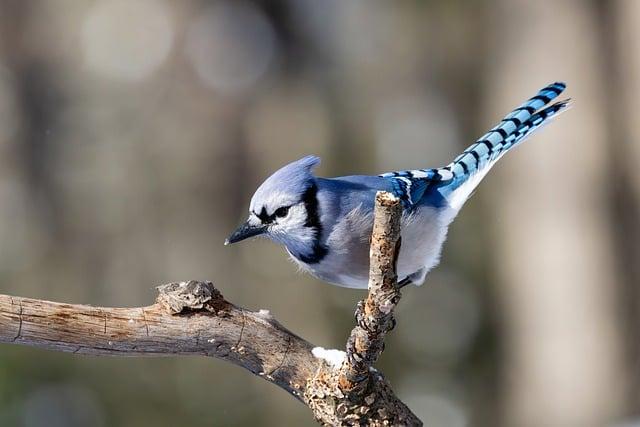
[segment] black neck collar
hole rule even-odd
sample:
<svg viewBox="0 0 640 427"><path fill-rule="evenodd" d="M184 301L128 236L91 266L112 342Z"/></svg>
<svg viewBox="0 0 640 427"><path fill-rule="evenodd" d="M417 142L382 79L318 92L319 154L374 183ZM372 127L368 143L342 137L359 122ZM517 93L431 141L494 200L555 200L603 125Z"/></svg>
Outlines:
<svg viewBox="0 0 640 427"><path fill-rule="evenodd" d="M328 251L327 247L321 243L323 228L320 221L319 210L319 205L317 195L318 189L317 185L314 181L311 186L304 193L302 200L305 206L307 214L307 219L304 226L310 228L314 231L314 239L310 253L300 254L302 253L292 253L293 256L305 264L314 264L319 262L327 255Z"/></svg>

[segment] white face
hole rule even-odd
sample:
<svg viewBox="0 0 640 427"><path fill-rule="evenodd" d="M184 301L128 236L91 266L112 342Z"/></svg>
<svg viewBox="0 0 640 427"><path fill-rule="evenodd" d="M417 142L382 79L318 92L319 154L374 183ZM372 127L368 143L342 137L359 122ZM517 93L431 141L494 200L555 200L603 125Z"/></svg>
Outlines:
<svg viewBox="0 0 640 427"><path fill-rule="evenodd" d="M289 237L293 237L297 235L306 228L305 224L307 220L307 213L304 204L300 202L294 205L287 207L279 207L274 213L274 222L269 228L268 234L274 239L282 243Z"/></svg>
<svg viewBox="0 0 640 427"><path fill-rule="evenodd" d="M250 212L249 223L253 225L267 225L269 230L268 233L278 234L286 231L291 228L295 228L301 221L303 226L306 219L306 210L303 203L300 202L292 204L286 202L273 205L255 206Z"/></svg>
<svg viewBox="0 0 640 427"><path fill-rule="evenodd" d="M260 207L256 205L250 213L249 222L255 225L267 225L267 231L265 235L277 242L285 245L291 250L307 250L309 245L313 243L315 236L315 231L311 228L307 226L308 215L304 202L299 201L290 205L290 198L285 198L280 200L274 199L269 200L274 204Z"/></svg>

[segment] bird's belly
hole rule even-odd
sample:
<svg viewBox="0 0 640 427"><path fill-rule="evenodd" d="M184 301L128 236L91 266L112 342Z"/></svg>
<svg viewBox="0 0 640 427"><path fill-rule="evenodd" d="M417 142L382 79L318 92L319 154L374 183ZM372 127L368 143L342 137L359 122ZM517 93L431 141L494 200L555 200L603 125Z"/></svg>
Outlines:
<svg viewBox="0 0 640 427"><path fill-rule="evenodd" d="M409 215L403 216L401 224L401 230L402 242L397 267L398 276L400 280L422 269L426 272L432 268L438 263L442 246L445 239L448 226L452 218L453 213L444 208L423 207ZM333 284L344 287L366 289L368 284L369 260L369 240L372 227L371 222L368 227L358 230L351 230L350 239L342 239L339 245L329 239L329 253L321 262L314 264L306 264L294 258L301 268L318 278Z"/></svg>
<svg viewBox="0 0 640 427"><path fill-rule="evenodd" d="M307 264L299 260L292 256L292 259L299 265L301 269L322 280L335 285L348 288L366 289L368 285L368 260L361 262L351 262L346 258L355 256L361 257L365 250L368 255L368 248L355 248L348 254L328 254L321 262L314 264Z"/></svg>
<svg viewBox="0 0 640 427"><path fill-rule="evenodd" d="M444 208L421 207L418 211L403 219L401 226L402 242L397 267L398 277L402 279L424 268L424 275L439 263L442 246L446 238L448 226L456 213L452 209ZM421 282L413 284L420 285Z"/></svg>

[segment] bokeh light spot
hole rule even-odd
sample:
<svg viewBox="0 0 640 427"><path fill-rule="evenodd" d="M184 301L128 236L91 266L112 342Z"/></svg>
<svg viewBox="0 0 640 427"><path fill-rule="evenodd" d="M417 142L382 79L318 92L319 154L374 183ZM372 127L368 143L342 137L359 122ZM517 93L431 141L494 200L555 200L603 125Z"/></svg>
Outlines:
<svg viewBox="0 0 640 427"><path fill-rule="evenodd" d="M138 81L150 75L166 60L171 49L174 33L167 4L160 0L140 0L133 2L122 0L107 0L96 3L83 22L82 33L82 45L85 61L91 69L103 76L125 81Z"/></svg>
<svg viewBox="0 0 640 427"><path fill-rule="evenodd" d="M265 74L274 55L276 44L274 29L262 12L249 4L234 1L217 3L196 18L191 25L188 32L186 49L188 57L195 69L197 74L205 85L224 94L236 94L250 88Z"/></svg>

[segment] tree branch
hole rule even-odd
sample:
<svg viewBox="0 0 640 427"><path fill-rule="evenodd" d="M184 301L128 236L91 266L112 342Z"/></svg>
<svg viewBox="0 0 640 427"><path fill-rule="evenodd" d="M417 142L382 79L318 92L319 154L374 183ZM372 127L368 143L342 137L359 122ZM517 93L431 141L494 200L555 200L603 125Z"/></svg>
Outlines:
<svg viewBox="0 0 640 427"><path fill-rule="evenodd" d="M396 397L387 381L373 366L384 349L384 337L395 325L393 311L400 299L400 291L397 284L396 263L400 245L400 222L402 211L400 200L389 193L379 191L376 196L373 231L370 249L369 292L366 300L359 302L356 312L357 325L352 331L347 343L346 357L339 369L329 370L321 369L310 383L305 394L305 399L319 422L328 425L411 425L422 426L421 421Z"/></svg>
<svg viewBox="0 0 640 427"><path fill-rule="evenodd" d="M211 282L188 281L161 286L155 304L146 307L128 308L106 308L50 302L41 300L0 295L0 342L25 345L78 354L122 356L149 356L200 355L223 359L240 366L279 386L309 406L318 422L328 425L422 425L420 421L395 395L387 381L372 366L382 352L384 336L393 326L393 309L401 297L396 283L395 258L399 245L399 220L401 213L399 201L387 193L376 195L375 223L372 237L369 294L365 302L360 302L356 315L358 324L352 332L347 345L347 356L340 367L311 344L285 328L266 310L255 312L238 307L227 301Z"/></svg>
<svg viewBox="0 0 640 427"><path fill-rule="evenodd" d="M402 212L400 200L387 193L379 192L376 197L372 238L370 247L369 292L366 300L359 302L356 312L357 325L352 331L347 344L347 359L341 370L339 384L343 391L360 397L366 389L371 369L384 349L384 337L395 325L393 311L401 296L397 283L396 258L400 243L400 220Z"/></svg>
<svg viewBox="0 0 640 427"><path fill-rule="evenodd" d="M157 302L151 306L134 308L108 308L67 304L0 295L0 342L20 344L53 350L81 354L121 356L150 356L201 355L223 359L245 368L286 390L299 399L308 379L322 363L311 354L312 345L283 327L266 311L252 312L227 302L211 282L191 281L160 286Z"/></svg>

